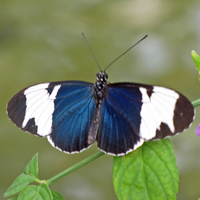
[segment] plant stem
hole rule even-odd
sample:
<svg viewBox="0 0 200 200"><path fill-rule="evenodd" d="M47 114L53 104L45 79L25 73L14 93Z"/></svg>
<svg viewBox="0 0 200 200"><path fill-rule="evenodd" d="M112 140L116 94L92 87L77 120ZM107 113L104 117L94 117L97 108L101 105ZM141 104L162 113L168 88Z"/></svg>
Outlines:
<svg viewBox="0 0 200 200"><path fill-rule="evenodd" d="M105 154L103 152L99 152L83 160L69 168L54 176L46 181L47 185L49 185L53 183L57 180L74 171L77 169L78 169L83 166L97 158Z"/></svg>
<svg viewBox="0 0 200 200"><path fill-rule="evenodd" d="M196 107L200 105L200 99L198 99L192 102L193 107Z"/></svg>

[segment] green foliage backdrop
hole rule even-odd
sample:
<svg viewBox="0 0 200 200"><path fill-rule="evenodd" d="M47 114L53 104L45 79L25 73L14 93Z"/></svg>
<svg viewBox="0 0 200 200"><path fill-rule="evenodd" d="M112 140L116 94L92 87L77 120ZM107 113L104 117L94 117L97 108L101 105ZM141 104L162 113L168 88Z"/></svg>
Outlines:
<svg viewBox="0 0 200 200"><path fill-rule="evenodd" d="M40 170L39 175L41 179L46 179L74 164L97 151L95 144L88 150L80 154L68 155L55 149L44 139L33 136L20 130L9 121L5 111L8 100L17 92L23 88L34 83L74 79L94 82L98 69L81 34L84 33L101 67L103 68L129 47L148 33L149 37L107 70L110 82L123 81L137 82L149 84L163 85L179 91L184 94L192 101L199 98L199 86L198 77L190 53L193 48L200 55L200 39L199 14L200 4L198 0L185 1L143 0L104 0L52 1L42 1L9 0L0 2L0 135L0 161L0 197L22 171L34 154L39 151L39 158ZM52 189L60 192L65 199L97 200L104 199L117 200L112 183L112 166L113 160L112 156L103 156L66 177L51 185ZM200 138L195 135L195 128L200 120L197 114L195 123L189 130L171 139L173 144L180 176L179 191L176 199L180 200L197 199L199 195L199 182L200 178L199 171L199 146Z"/></svg>

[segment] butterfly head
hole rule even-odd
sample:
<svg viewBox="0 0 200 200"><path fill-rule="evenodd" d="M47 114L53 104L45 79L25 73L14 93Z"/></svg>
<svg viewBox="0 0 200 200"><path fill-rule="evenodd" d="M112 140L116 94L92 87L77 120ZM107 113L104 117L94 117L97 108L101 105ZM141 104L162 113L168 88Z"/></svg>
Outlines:
<svg viewBox="0 0 200 200"><path fill-rule="evenodd" d="M108 78L108 75L104 72L100 71L102 72L97 73L96 78L98 83L99 82L103 82L101 83L105 82L105 84Z"/></svg>

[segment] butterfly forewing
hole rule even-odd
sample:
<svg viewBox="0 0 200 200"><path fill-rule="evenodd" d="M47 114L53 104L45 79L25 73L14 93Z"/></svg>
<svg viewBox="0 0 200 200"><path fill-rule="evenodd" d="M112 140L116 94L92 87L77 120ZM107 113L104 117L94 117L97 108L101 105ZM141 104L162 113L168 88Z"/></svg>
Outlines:
<svg viewBox="0 0 200 200"><path fill-rule="evenodd" d="M52 145L63 151L65 151L69 153L78 152L90 146L87 142L89 129L95 110L95 100L93 96L93 84L80 81L67 81L61 82L45 83L31 86L17 93L9 102L7 108L7 112L10 119L20 128L33 134L44 137L48 136L48 139Z"/></svg>
<svg viewBox="0 0 200 200"><path fill-rule="evenodd" d="M156 139L160 139L177 134L188 128L193 120L194 115L194 111L193 107L186 97L173 90L162 87L130 83L116 83L114 84L109 84L102 106L102 110L99 131L97 139L98 145L99 148L108 153L115 155L123 155L137 148L145 141Z"/></svg>

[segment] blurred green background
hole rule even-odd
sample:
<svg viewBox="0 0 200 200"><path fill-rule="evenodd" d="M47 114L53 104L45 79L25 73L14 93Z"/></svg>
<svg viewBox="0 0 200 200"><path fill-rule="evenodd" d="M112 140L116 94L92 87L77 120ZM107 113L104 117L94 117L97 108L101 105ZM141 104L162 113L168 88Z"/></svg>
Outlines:
<svg viewBox="0 0 200 200"><path fill-rule="evenodd" d="M124 81L161 85L175 89L184 94L192 101L200 97L200 84L197 77L197 73L190 54L191 50L196 50L200 55L200 0L179 0L175 1L153 0L83 0L72 1L62 0L56 1L51 0L47 1L39 0L32 1L18 0L1 0L0 5L0 200L5 191L22 171L35 153L39 151L39 179L47 179L92 154L98 151L95 144L89 149L79 154L68 155L53 148L46 139L40 138L19 130L8 118L6 114L6 105L10 98L20 90L30 85L42 82L69 80L80 80L95 82L95 75L99 70L81 34L84 33L100 65L103 69L120 54L148 33L148 38L138 45L108 69L109 82ZM99 200L106 199L117 200L112 184L112 156L105 155L51 185L51 189L59 191L67 200ZM200 183L200 137L196 136L195 129L200 120L198 107L196 118L190 129L179 135L171 138L175 152L180 175L180 187L177 200L197 199L200 195L199 187Z"/></svg>

